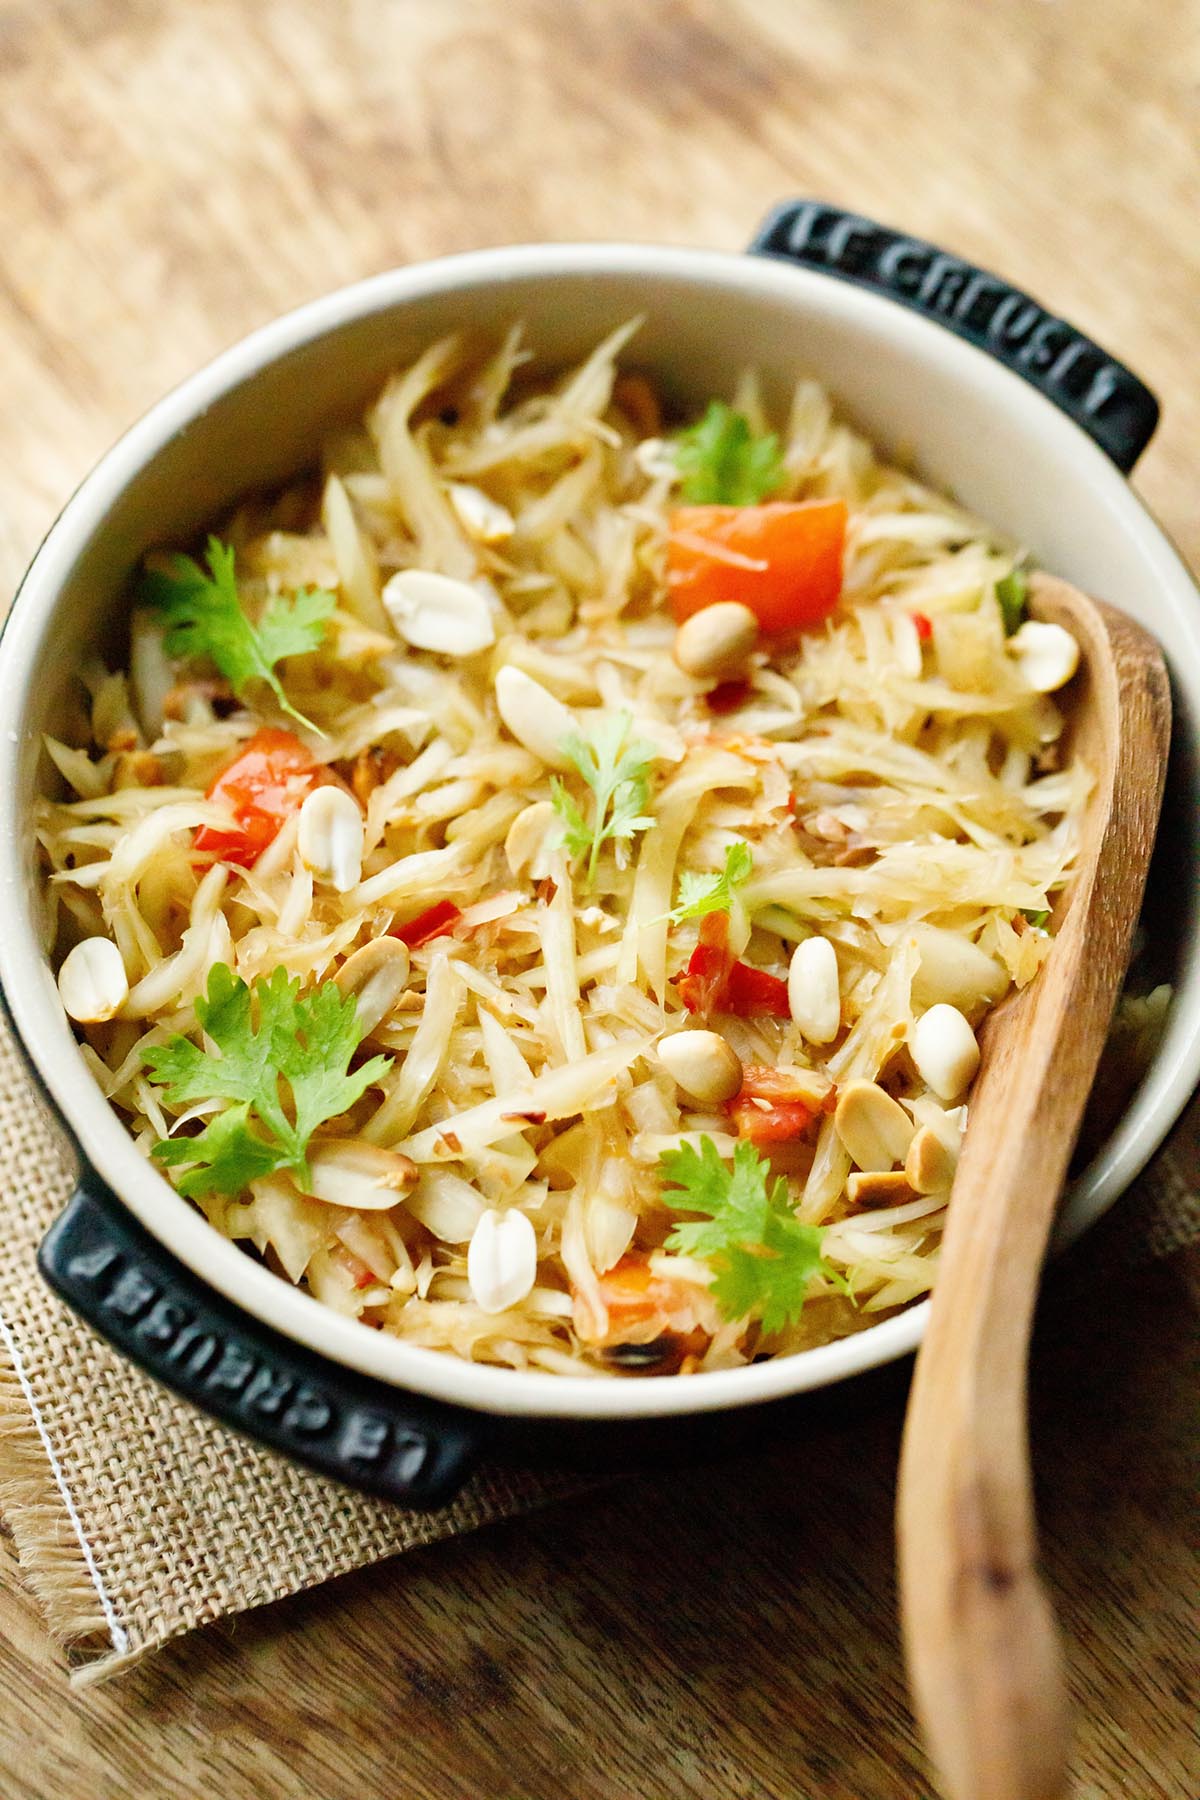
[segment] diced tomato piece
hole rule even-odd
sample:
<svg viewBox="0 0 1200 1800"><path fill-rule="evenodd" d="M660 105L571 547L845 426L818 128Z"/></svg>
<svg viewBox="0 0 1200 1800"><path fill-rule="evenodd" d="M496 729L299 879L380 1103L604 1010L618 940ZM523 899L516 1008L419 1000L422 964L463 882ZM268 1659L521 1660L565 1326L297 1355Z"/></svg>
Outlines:
<svg viewBox="0 0 1200 1800"><path fill-rule="evenodd" d="M699 945L690 957L686 972L679 979L678 990L686 1009L692 1013L706 1013L714 1009L723 993L729 965L721 953L705 945Z"/></svg>
<svg viewBox="0 0 1200 1800"><path fill-rule="evenodd" d="M688 1284L654 1272L645 1253L631 1250L614 1266L598 1277L599 1290L608 1316L607 1331L597 1339L598 1321L592 1322L591 1309L583 1304L581 1295L576 1297L575 1316L576 1329L584 1340L598 1345L641 1344L657 1340L664 1332L691 1332L695 1326L696 1290ZM708 1337L700 1337L694 1347L702 1350Z"/></svg>
<svg viewBox="0 0 1200 1800"><path fill-rule="evenodd" d="M740 1137L758 1145L785 1143L803 1136L816 1116L826 1110L824 1101L815 1102L806 1082L793 1071L755 1064L745 1064L742 1087L727 1109Z"/></svg>
<svg viewBox="0 0 1200 1800"><path fill-rule="evenodd" d="M740 961L735 961L730 970L721 1009L745 1017L763 1014L780 1017L790 1017L787 982L781 978Z"/></svg>
<svg viewBox="0 0 1200 1800"><path fill-rule="evenodd" d="M627 1254L599 1278L600 1290L612 1323L626 1325L656 1317L675 1296L673 1284L662 1281L651 1269L647 1258L638 1251Z"/></svg>
<svg viewBox="0 0 1200 1800"><path fill-rule="evenodd" d="M729 917L727 912L719 911L702 916L699 927L699 941L689 960L686 970L678 979L677 988L684 1005L689 1012L706 1014L720 1005L733 959L728 949Z"/></svg>
<svg viewBox="0 0 1200 1800"><path fill-rule="evenodd" d="M230 828L199 826L194 839L195 850L212 853L216 858L248 869L272 842L288 818L297 811L312 788L333 779L293 733L277 728L262 728L247 743L234 761L213 780L206 796L223 804L233 815L234 824Z"/></svg>
<svg viewBox="0 0 1200 1800"><path fill-rule="evenodd" d="M738 601L754 611L764 633L789 633L817 626L833 611L841 594L847 507L838 499L739 507L723 505L681 507L671 514L667 551L667 583L673 614L680 623L704 607L723 601Z"/></svg>
<svg viewBox="0 0 1200 1800"><path fill-rule="evenodd" d="M737 1098L751 1097L772 1102L803 1102L813 1108L810 1085L811 1077L806 1078L803 1071L776 1068L772 1066L746 1063L743 1070L743 1084Z"/></svg>
<svg viewBox="0 0 1200 1800"><path fill-rule="evenodd" d="M797 1101L775 1103L766 1108L756 1104L753 1099L739 1098L728 1105L729 1116L736 1123L738 1137L757 1145L774 1144L791 1141L804 1135L815 1116L810 1105Z"/></svg>
<svg viewBox="0 0 1200 1800"><path fill-rule="evenodd" d="M402 926L395 928L389 935L401 939L410 949L416 948L440 936L449 934L462 916L461 910L450 901L439 901Z"/></svg>

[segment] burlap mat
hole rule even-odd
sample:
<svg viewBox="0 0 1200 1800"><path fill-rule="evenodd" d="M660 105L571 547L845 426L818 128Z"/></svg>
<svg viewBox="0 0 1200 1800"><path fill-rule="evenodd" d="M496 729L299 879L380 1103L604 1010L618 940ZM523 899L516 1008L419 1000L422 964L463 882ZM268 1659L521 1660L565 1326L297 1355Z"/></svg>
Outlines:
<svg viewBox="0 0 1200 1800"><path fill-rule="evenodd" d="M431 1515L407 1515L254 1448L174 1398L113 1353L51 1295L35 1272L35 1247L71 1189L72 1161L0 1024L0 1167L4 1172L3 1254L0 1263L0 1436L0 1501L29 1583L44 1609L50 1632L68 1653L77 1683L112 1674L175 1636L211 1620L263 1604L359 1566L547 1502L579 1486L577 1479L487 1470L450 1507ZM1200 1100L1196 1101L1168 1148L1121 1206L1122 1255L1161 1256L1200 1236Z"/></svg>

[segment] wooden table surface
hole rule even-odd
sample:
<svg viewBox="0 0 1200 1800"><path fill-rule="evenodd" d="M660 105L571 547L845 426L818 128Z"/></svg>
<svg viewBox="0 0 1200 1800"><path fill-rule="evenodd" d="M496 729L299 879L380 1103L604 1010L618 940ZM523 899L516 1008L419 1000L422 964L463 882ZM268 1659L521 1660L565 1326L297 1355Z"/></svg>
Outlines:
<svg viewBox="0 0 1200 1800"><path fill-rule="evenodd" d="M1194 456L1200 439L1200 11L1194 1L1065 0L463 0L0 0L0 586L9 589L63 500L100 451L165 388L250 328L330 286L415 258L505 240L619 237L738 247L774 200L796 192L828 197L926 235L1008 274L1125 357L1164 397L1166 418L1137 483L1195 565L1200 563ZM895 1399L849 1427L827 1419L765 1459L649 1478L392 1563L178 1644L112 1687L73 1696L0 1537L0 1790L8 1800L175 1800L363 1800L917 1800L931 1791L908 1725L895 1634L889 1521L900 1412ZM1193 1800L1200 1787L1195 1721L1195 1350L1200 1270L1194 1254L1131 1268L1119 1227L1079 1250L1051 1280L1035 1360L1035 1434L1048 1573L1067 1629L1079 1721L1078 1800Z"/></svg>

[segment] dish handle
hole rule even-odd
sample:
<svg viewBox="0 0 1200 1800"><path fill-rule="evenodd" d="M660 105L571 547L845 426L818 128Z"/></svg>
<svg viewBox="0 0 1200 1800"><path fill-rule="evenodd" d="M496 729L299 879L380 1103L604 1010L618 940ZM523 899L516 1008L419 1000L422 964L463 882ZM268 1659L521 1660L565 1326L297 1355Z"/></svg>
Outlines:
<svg viewBox="0 0 1200 1800"><path fill-rule="evenodd" d="M447 1503L462 1485L477 1458L481 1429L473 1416L339 1366L256 1320L206 1284L146 1231L93 1170L84 1165L74 1194L38 1247L41 1274L62 1299L106 1340L174 1392L260 1444L357 1488L417 1510Z"/></svg>
<svg viewBox="0 0 1200 1800"><path fill-rule="evenodd" d="M817 201L793 200L780 205L767 218L749 247L751 253L772 256L880 292L944 326L1021 375L1082 427L1125 474L1129 474L1156 430L1160 405L1148 386L1093 341L1004 280L919 238L908 236L846 210Z"/></svg>

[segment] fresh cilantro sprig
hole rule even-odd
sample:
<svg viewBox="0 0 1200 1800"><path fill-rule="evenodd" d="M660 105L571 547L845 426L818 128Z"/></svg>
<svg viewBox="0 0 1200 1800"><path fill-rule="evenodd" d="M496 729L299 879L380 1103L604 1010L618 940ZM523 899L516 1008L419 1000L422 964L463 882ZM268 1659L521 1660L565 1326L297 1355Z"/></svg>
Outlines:
<svg viewBox="0 0 1200 1800"><path fill-rule="evenodd" d="M731 1169L726 1167L710 1137L703 1136L698 1150L688 1143L662 1154L660 1164L665 1186L661 1196L672 1210L702 1214L701 1218L677 1223L666 1241L667 1248L712 1261L716 1273L711 1290L727 1320L757 1316L768 1334L799 1318L813 1274L821 1273L841 1284L839 1276L822 1259L823 1229L798 1222L790 1207L786 1180L780 1176L768 1185L768 1166L748 1141L736 1144Z"/></svg>
<svg viewBox="0 0 1200 1800"><path fill-rule="evenodd" d="M640 741L627 741L633 718L625 710L597 725L588 737L574 732L564 739L560 748L592 792L589 818L559 776L552 779L552 801L562 825L561 840L573 856L587 856L586 885L591 888L601 849L606 842L629 839L655 822L646 812L649 788L649 767L656 753L654 746Z"/></svg>
<svg viewBox="0 0 1200 1800"><path fill-rule="evenodd" d="M775 434L755 437L747 417L715 399L699 422L678 435L674 448L675 462L681 477L681 496L688 503L750 505L762 501L782 485L786 471Z"/></svg>
<svg viewBox="0 0 1200 1800"><path fill-rule="evenodd" d="M1024 619L1029 589L1028 579L1022 571L1015 569L995 583L995 593L1001 612L1006 636L1011 636L1017 631Z"/></svg>
<svg viewBox="0 0 1200 1800"><path fill-rule="evenodd" d="M685 871L680 874L678 902L669 915L670 921L676 923L692 918L698 918L712 912L729 910L737 890L749 879L752 871L752 853L745 841L737 840L726 848L723 871L705 873Z"/></svg>
<svg viewBox="0 0 1200 1800"><path fill-rule="evenodd" d="M207 996L195 999L196 1018L213 1048L199 1048L183 1035L144 1052L144 1065L170 1105L185 1106L200 1100L225 1099L238 1103L216 1115L197 1136L159 1141L152 1154L167 1165L190 1165L177 1184L185 1196L207 1193L240 1194L257 1176L288 1169L303 1190L310 1184L307 1151L312 1134L320 1124L344 1112L392 1066L390 1057L375 1056L351 1074L347 1069L362 1036L354 995L343 996L331 980L304 994L282 966L250 987L220 962L209 973Z"/></svg>
<svg viewBox="0 0 1200 1800"><path fill-rule="evenodd" d="M277 595L269 601L257 623L251 622L240 603L235 575L235 550L211 535L206 548L207 574L193 558L176 552L169 558L169 572L150 570L144 575L142 595L166 623L165 647L169 655L208 657L243 699L248 682L257 679L267 682L282 709L297 722L311 728L311 722L290 704L274 668L282 658L311 651L322 642L326 621L336 606L335 595L324 589L301 589L289 600Z"/></svg>

